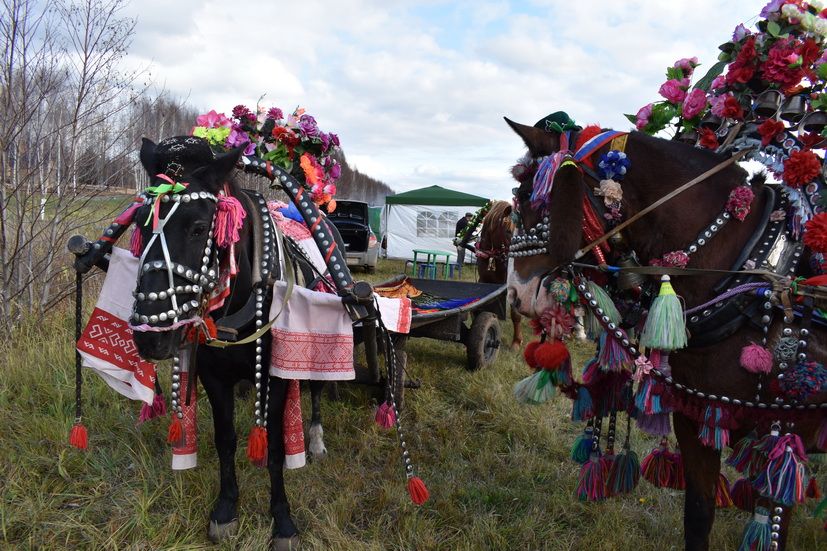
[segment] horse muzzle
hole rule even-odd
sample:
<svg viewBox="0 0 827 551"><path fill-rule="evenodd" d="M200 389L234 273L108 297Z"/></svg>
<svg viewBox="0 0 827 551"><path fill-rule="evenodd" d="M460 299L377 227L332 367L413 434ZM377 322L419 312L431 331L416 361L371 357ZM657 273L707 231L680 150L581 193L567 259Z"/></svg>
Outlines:
<svg viewBox="0 0 827 551"><path fill-rule="evenodd" d="M139 355L145 360L154 363L171 358L179 353L182 335L181 334L182 328L173 330L160 332L138 331L133 331L133 339L138 350Z"/></svg>
<svg viewBox="0 0 827 551"><path fill-rule="evenodd" d="M548 291L548 287L542 283L550 276L547 272L535 273L526 278L522 278L515 270L510 270L508 275L507 286L508 299L512 306L523 316L534 319L540 316L542 312L553 306L553 299Z"/></svg>

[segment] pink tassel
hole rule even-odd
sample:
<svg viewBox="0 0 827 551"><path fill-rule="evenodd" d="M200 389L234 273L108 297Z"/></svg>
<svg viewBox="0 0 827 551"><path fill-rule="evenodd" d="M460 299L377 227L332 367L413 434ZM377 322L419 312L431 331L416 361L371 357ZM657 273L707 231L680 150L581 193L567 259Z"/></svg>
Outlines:
<svg viewBox="0 0 827 551"><path fill-rule="evenodd" d="M138 424L141 424L152 419L165 416L167 412L166 405L163 395L157 392L154 397L153 402L151 405L144 403L143 404L139 415Z"/></svg>
<svg viewBox="0 0 827 551"><path fill-rule="evenodd" d="M766 466L758 475L754 483L761 494L787 506L803 502L805 496L806 480L804 464L808 459L799 435L789 433L777 439L768 455Z"/></svg>
<svg viewBox="0 0 827 551"><path fill-rule="evenodd" d="M741 352L740 359L741 366L748 372L757 374L761 373L765 374L771 372L773 365L773 357L770 351L764 347L754 343L744 347Z"/></svg>
<svg viewBox="0 0 827 551"><path fill-rule="evenodd" d="M140 229L137 225L133 230L131 235L129 251L134 257L138 258L141 256L143 249L143 242L141 233Z"/></svg>
<svg viewBox="0 0 827 551"><path fill-rule="evenodd" d="M375 422L381 427L385 429L390 429L396 424L396 416L394 411L388 402L383 402L377 409L375 417Z"/></svg>
<svg viewBox="0 0 827 551"><path fill-rule="evenodd" d="M827 419L824 419L821 423L817 435L816 445L819 449L823 451L827 451Z"/></svg>
<svg viewBox="0 0 827 551"><path fill-rule="evenodd" d="M121 226L126 226L130 225L133 221L135 216L136 211L143 205L143 201L139 198L123 211L123 212L113 221Z"/></svg>
<svg viewBox="0 0 827 551"><path fill-rule="evenodd" d="M239 241L240 237L239 232L243 225L243 221L246 216L246 212L240 202L235 197L222 195L218 198L216 219L215 224L215 230L216 242L219 247L224 248Z"/></svg>

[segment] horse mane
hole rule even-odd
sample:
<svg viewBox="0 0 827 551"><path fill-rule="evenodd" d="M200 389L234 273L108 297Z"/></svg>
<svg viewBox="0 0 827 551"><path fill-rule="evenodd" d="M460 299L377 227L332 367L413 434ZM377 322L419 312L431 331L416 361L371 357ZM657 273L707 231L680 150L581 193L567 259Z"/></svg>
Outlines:
<svg viewBox="0 0 827 551"><path fill-rule="evenodd" d="M483 219L482 224L483 230L480 237L481 243L487 242L493 245L496 237L503 243L507 245L508 239L505 234L514 231L514 224L510 216L505 214L507 209L512 206L509 202L500 200L492 201L492 206Z"/></svg>

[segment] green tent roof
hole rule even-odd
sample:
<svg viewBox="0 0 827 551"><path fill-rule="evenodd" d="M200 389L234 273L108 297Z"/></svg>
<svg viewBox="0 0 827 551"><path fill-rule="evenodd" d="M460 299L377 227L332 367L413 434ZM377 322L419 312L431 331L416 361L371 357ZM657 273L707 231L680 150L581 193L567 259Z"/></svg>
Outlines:
<svg viewBox="0 0 827 551"><path fill-rule="evenodd" d="M483 206L489 201L486 198L433 185L428 187L418 189L386 197L386 204L432 205L437 206Z"/></svg>

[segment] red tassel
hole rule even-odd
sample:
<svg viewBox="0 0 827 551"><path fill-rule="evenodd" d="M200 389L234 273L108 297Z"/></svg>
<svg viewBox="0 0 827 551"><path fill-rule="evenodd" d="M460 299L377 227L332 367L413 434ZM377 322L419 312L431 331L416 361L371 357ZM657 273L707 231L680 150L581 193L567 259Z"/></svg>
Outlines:
<svg viewBox="0 0 827 551"><path fill-rule="evenodd" d="M240 238L239 231L243 225L243 221L246 216L246 212L240 202L235 197L229 196L222 196L218 198L214 232L216 239L216 243L220 248L225 248L234 243L238 242Z"/></svg>
<svg viewBox="0 0 827 551"><path fill-rule="evenodd" d="M408 479L407 486L408 492L413 503L422 506L429 498L429 492L423 481L418 476L413 476Z"/></svg>
<svg viewBox="0 0 827 551"><path fill-rule="evenodd" d="M718 481L716 485L715 500L716 507L721 508L731 508L734 504L730 492L729 482L723 473L719 473Z"/></svg>
<svg viewBox="0 0 827 551"><path fill-rule="evenodd" d="M85 450L88 448L88 432L86 427L78 420L73 426L70 432L69 441L70 445L78 449Z"/></svg>
<svg viewBox="0 0 827 551"><path fill-rule="evenodd" d="M169 426L167 438L167 443L174 445L178 444L182 441L183 437L183 426L181 420L175 416Z"/></svg>
<svg viewBox="0 0 827 551"><path fill-rule="evenodd" d="M823 497L819 488L818 483L815 477L811 476L805 493L806 497L812 499L819 500Z"/></svg>
<svg viewBox="0 0 827 551"><path fill-rule="evenodd" d="M684 466L680 450L676 450L672 455L672 460L674 464L674 473L671 482L670 488L678 490L685 490L685 483Z"/></svg>
<svg viewBox="0 0 827 551"><path fill-rule="evenodd" d="M538 347L542 344L538 341L529 342L523 352L524 358L526 362L531 368L535 370L539 368L536 362L535 353Z"/></svg>
<svg viewBox="0 0 827 551"><path fill-rule="evenodd" d="M750 513L753 512L755 505L755 493L751 482L746 478L740 478L732 485L730 494L734 505L740 509Z"/></svg>
<svg viewBox="0 0 827 551"><path fill-rule="evenodd" d="M550 370L554 370L570 357L569 352L565 344L562 341L556 340L552 342L546 342L539 345L534 352L534 359L539 368Z"/></svg>
<svg viewBox="0 0 827 551"><path fill-rule="evenodd" d="M248 439L247 456L250 461L255 464L260 464L263 462L266 455L268 442L267 441L267 433L265 428L261 426L255 426L250 432Z"/></svg>

